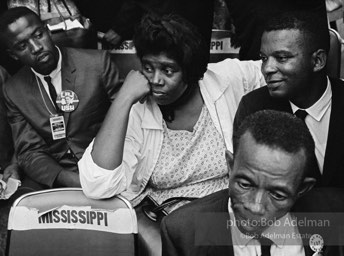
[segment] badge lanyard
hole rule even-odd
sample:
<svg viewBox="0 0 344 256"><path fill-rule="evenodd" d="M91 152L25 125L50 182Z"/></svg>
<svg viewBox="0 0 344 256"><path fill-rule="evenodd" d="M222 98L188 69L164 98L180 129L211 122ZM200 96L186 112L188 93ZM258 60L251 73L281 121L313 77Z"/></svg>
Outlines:
<svg viewBox="0 0 344 256"><path fill-rule="evenodd" d="M53 140L56 140L61 139L66 137L66 129L64 119L64 117L57 114L53 114L48 107L44 98L41 88L41 84L37 77L38 76L34 76L36 77L37 84L43 101L46 109L50 115L50 126L52 134Z"/></svg>

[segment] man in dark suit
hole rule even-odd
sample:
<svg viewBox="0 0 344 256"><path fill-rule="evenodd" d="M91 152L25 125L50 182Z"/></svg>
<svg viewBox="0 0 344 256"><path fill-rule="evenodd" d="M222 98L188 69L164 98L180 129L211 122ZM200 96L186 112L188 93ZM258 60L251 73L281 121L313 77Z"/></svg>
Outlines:
<svg viewBox="0 0 344 256"><path fill-rule="evenodd" d="M237 111L234 124L234 130L238 128L243 119L248 115L262 109L271 109L293 113L303 118L315 141L315 147L316 161L314 165L314 174L318 181L316 186L325 186L344 187L344 152L341 148L344 142L344 120L342 116L344 109L344 82L338 79L326 77L326 63L329 46L329 35L327 25L317 19L314 15L304 12L292 12L274 18L268 23L262 36L261 44L262 72L268 85L254 91L243 97Z"/></svg>
<svg viewBox="0 0 344 256"><path fill-rule="evenodd" d="M314 156L314 143L308 129L302 121L290 114L271 110L262 110L247 117L234 135L234 158L226 151L226 156L230 177L228 190L223 190L193 202L172 213L163 219L161 227L162 237L163 256L177 256L195 255L222 256L291 255L295 256L312 255L316 252L326 255L338 255L340 247L326 247L337 243L327 233L323 234L323 229L317 229L317 234L313 234L313 226L300 226L298 221L290 211L297 200L312 188L315 182L314 178L308 176ZM319 216L313 217L317 220L323 220ZM290 225L292 219L296 221L294 225ZM315 248L315 240L319 242ZM307 210L301 207L297 210ZM317 201L316 205L322 203Z"/></svg>
<svg viewBox="0 0 344 256"><path fill-rule="evenodd" d="M3 86L5 82L9 77L9 75L5 69L0 65L0 171L3 175L2 180L7 181L9 177L16 178L14 179L19 179L19 169L16 163L13 158L14 150L12 138L11 129L8 123L2 90ZM1 194L1 188L0 191Z"/></svg>
<svg viewBox="0 0 344 256"><path fill-rule="evenodd" d="M77 163L86 148L98 131L118 87L118 78L117 69L111 61L109 55L104 51L61 48L56 47L51 38L50 32L35 13L24 7L11 8L0 17L0 38L11 57L23 63L25 67L7 81L4 87L4 95L8 111L8 117L12 130L18 162L23 169L26 176L24 183L37 189L53 187L80 187Z"/></svg>

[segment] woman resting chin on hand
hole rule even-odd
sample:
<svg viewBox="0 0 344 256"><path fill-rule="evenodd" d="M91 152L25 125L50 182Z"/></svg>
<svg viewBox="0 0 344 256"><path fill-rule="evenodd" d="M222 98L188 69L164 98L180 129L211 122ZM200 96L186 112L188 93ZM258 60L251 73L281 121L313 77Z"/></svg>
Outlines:
<svg viewBox="0 0 344 256"><path fill-rule="evenodd" d="M134 206L140 203L148 194L159 204L171 197L201 197L228 187L228 171L225 159L225 150L232 152L232 125L237 106L244 93L265 84L260 71L260 62L242 62L232 59L228 59L222 62L208 65L208 51L202 38L191 24L179 17L170 15L159 18L149 15L144 17L134 37L135 48L142 65L142 71L131 71L128 75L109 111L100 131L88 148L79 163L80 178L83 190L87 196L94 198L108 198L120 193L132 201Z"/></svg>

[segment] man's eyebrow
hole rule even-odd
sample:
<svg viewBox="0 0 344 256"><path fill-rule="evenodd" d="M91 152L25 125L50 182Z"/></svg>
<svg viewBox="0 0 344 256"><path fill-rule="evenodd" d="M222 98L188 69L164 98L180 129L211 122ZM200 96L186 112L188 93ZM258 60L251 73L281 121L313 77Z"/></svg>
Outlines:
<svg viewBox="0 0 344 256"><path fill-rule="evenodd" d="M286 187L288 186L283 185L275 184L277 185L272 185L267 188L271 191L279 191L284 193L288 195L288 196L292 195L292 191L291 191Z"/></svg>
<svg viewBox="0 0 344 256"><path fill-rule="evenodd" d="M44 26L40 26L38 27L34 30L33 30L32 34L34 34L38 31L44 31L45 29L49 29Z"/></svg>
<svg viewBox="0 0 344 256"><path fill-rule="evenodd" d="M39 27L38 27L34 30L33 31L30 36L34 35L37 31L44 31L45 27L41 26ZM23 39L25 40L15 41L12 45L12 47L14 47L23 42L27 41L27 39Z"/></svg>
<svg viewBox="0 0 344 256"><path fill-rule="evenodd" d="M17 41L13 42L10 48L12 48L12 49L16 47L20 44L26 41L26 38L25 40Z"/></svg>
<svg viewBox="0 0 344 256"><path fill-rule="evenodd" d="M293 55L290 51L284 50L277 50L279 51L275 51L271 54L275 55L284 54Z"/></svg>
<svg viewBox="0 0 344 256"><path fill-rule="evenodd" d="M238 173L240 174L235 174L235 178L238 179L244 179L250 181L251 183L255 183L253 178L249 175L246 174L248 173Z"/></svg>

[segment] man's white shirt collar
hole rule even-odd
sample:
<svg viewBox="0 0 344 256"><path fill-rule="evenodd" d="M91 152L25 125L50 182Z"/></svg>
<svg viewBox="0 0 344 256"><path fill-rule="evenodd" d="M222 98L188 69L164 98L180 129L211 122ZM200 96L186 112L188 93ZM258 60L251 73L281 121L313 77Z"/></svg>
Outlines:
<svg viewBox="0 0 344 256"><path fill-rule="evenodd" d="M309 115L314 119L319 122L323 117L329 107L331 103L332 97L332 92L330 80L327 77L327 87L325 91L318 101L316 102L310 107L306 109L302 109L307 111L308 115ZM289 101L292 109L293 114L294 113L301 108L296 106L296 105Z"/></svg>

